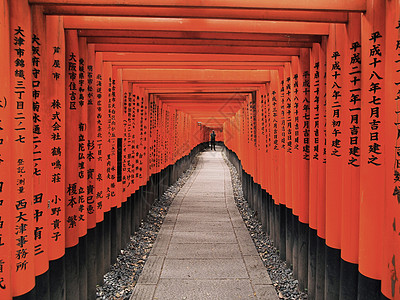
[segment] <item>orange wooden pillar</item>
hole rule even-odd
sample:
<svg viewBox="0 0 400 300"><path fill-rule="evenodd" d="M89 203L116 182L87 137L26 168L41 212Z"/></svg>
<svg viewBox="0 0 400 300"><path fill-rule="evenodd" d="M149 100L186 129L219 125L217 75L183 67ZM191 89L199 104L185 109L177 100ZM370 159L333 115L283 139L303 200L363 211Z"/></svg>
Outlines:
<svg viewBox="0 0 400 300"><path fill-rule="evenodd" d="M38 290L44 287L43 297L49 296L49 274L45 272L49 269L48 243L49 223L48 224L49 215L48 204L46 200L48 197L48 179L50 170L47 168L49 159L49 149L51 141L49 121L51 108L46 104L46 97L48 81L45 74L47 60L45 58L46 37L45 18L41 7L36 6L32 8L32 101L33 115L33 191L34 241L35 265L36 285Z"/></svg>
<svg viewBox="0 0 400 300"><path fill-rule="evenodd" d="M382 254L384 211L384 206L381 199L385 198L385 167L384 156L386 152L384 148L385 140L383 129L385 125L384 114L384 105L385 56L385 1L367 1L367 12L362 17L361 30L361 67L362 71L361 82L361 129L361 148L360 171L360 206L359 269L360 275L358 285L359 298L378 299L376 292L380 290L379 281L382 275Z"/></svg>
<svg viewBox="0 0 400 300"><path fill-rule="evenodd" d="M96 139L96 130L97 126L96 119L96 101L95 94L96 90L95 85L95 75L94 71L95 63L95 58L94 45L88 45L87 60L87 65L86 69L87 73L86 77L87 79L87 132L87 160L86 164L87 170L87 225L88 229L92 229L96 227L96 173L95 175L97 146Z"/></svg>
<svg viewBox="0 0 400 300"><path fill-rule="evenodd" d="M326 247L325 294L326 299L339 298L340 284L340 250L341 246L342 200L342 179L345 151L343 144L345 137L345 129L342 124L345 98L343 98L344 93L345 75L344 59L346 50L345 45L345 25L336 25L332 24L330 27L330 34L328 40L326 58L327 56L326 97L326 147L327 151L326 156Z"/></svg>
<svg viewBox="0 0 400 300"><path fill-rule="evenodd" d="M116 168L116 180L115 178L116 186L116 197L118 206L122 206L121 201L126 202L128 197L123 197L122 194L123 187L122 186L122 162L123 164L122 155L122 141L124 137L124 126L123 128L124 117L123 108L124 102L122 90L122 77L121 70L114 69L113 72L113 80L115 80L115 107L116 111L115 116L115 126L116 152L115 156Z"/></svg>
<svg viewBox="0 0 400 300"><path fill-rule="evenodd" d="M103 100L103 94L104 90L103 83L103 62L101 53L95 52L95 64L94 69L95 83L94 92L96 111L96 145L97 151L95 154L95 158L96 162L95 167L95 175L96 183L95 187L96 193L96 222L99 223L104 220L104 212L105 188L105 162L104 145L105 133L103 115L105 111Z"/></svg>
<svg viewBox="0 0 400 300"><path fill-rule="evenodd" d="M82 237L86 235L88 226L87 219L88 214L87 203L87 161L88 163L87 156L88 150L87 146L88 138L88 105L87 92L88 94L87 75L88 52L86 39L80 37L78 41L79 51L78 74L78 95L77 108L79 115L78 158L78 175L79 179L78 204L78 217L79 237Z"/></svg>
<svg viewBox="0 0 400 300"><path fill-rule="evenodd" d="M266 89L264 85L260 92L260 100L259 111L260 109L259 116L260 120L259 124L260 128L259 133L259 139L258 143L259 151L259 156L260 158L258 164L260 165L260 169L259 173L261 177L261 188L268 193L269 191L269 176L268 167L269 169L268 160L269 149L268 144L268 119L267 115L268 99ZM263 214L266 212L262 212Z"/></svg>
<svg viewBox="0 0 400 300"><path fill-rule="evenodd" d="M98 275L97 280L98 284L102 282L102 276L98 274L105 273L106 264L104 260L105 244L104 238L105 234L104 211L105 213L105 178L106 180L105 171L106 166L105 163L106 159L104 150L105 134L105 126L103 115L105 114L105 110L103 97L105 93L103 83L103 61L101 53L95 52L94 79L94 103L96 111L96 123L95 150L96 148L95 157L95 165L94 178L95 176L96 210L96 270Z"/></svg>
<svg viewBox="0 0 400 300"><path fill-rule="evenodd" d="M130 159L131 155L130 142L130 130L129 123L130 121L129 106L130 105L129 101L132 97L128 97L129 93L128 88L128 84L126 81L122 81L122 86L124 102L124 128L123 151L123 164L122 168L123 174L122 179L123 189L123 193L124 197L131 197L131 192L129 188L130 186L130 163L131 165Z"/></svg>
<svg viewBox="0 0 400 300"><path fill-rule="evenodd" d="M264 123L265 129L264 127L265 133L265 157L264 164L266 172L265 177L266 178L265 183L265 189L268 193L271 197L271 192L272 182L271 173L270 171L272 166L271 163L271 156L273 148L272 141L272 136L271 109L270 110L271 97L270 82L266 84L264 93ZM270 227L269 231L272 229Z"/></svg>
<svg viewBox="0 0 400 300"><path fill-rule="evenodd" d="M12 233L14 222L12 215L12 202L7 200L11 198L11 192L12 182L9 176L5 175L11 170L11 148L13 141L9 138L12 134L11 121L12 102L10 80L1 80L0 84L0 171L0 247L0 298L5 299L12 299L11 271L14 267L12 260L11 250L12 246ZM3 12L0 17L0 43L3 45L0 48L0 55L4 58L3 67L0 72L2 78L9 78L9 74L11 65L10 54L10 38L9 15L9 8L7 0L2 0L0 3L0 8Z"/></svg>
<svg viewBox="0 0 400 300"><path fill-rule="evenodd" d="M112 208L116 207L115 199L112 195L111 164L111 135L110 131L111 127L111 115L110 117L111 99L110 80L112 73L112 67L110 62L103 62L102 63L102 115L101 115L103 127L103 150L102 148L104 169L103 173L104 191L103 209L104 211L104 266L105 272L108 272L112 261L113 241L114 236L113 233L113 227L116 217Z"/></svg>
<svg viewBox="0 0 400 300"><path fill-rule="evenodd" d="M273 230L272 230L275 243L279 245L280 240L279 227L280 229L279 218L280 189L279 178L279 170L280 162L279 164L280 144L280 138L281 133L280 118L279 91L279 76L278 71L271 71L271 83L270 88L271 100L270 104L271 116L272 145L271 162L271 184L272 188L273 208L273 218L275 222L273 224Z"/></svg>
<svg viewBox="0 0 400 300"><path fill-rule="evenodd" d="M148 140L149 132L149 121L148 94L141 90L140 92L142 105L141 108L141 114L143 114L143 124L141 130L141 134L142 134L141 138L142 152L143 150L142 168L141 173L143 173L143 179L142 184L145 185L148 180L150 176L148 168L149 148L148 150L149 142L149 138Z"/></svg>
<svg viewBox="0 0 400 300"><path fill-rule="evenodd" d="M292 67L290 63L285 63L283 71L283 85L284 93L283 98L284 104L283 108L285 121L285 162L284 166L285 172L285 191L286 207L292 212L292 205L293 201L292 194L292 185L293 181L292 172L292 154L293 150L292 129L292 108L293 110L292 103L293 82ZM291 258L288 259L291 260Z"/></svg>
<svg viewBox="0 0 400 300"><path fill-rule="evenodd" d="M46 161L48 170L47 179L47 194L50 201L50 210L48 222L49 230L48 253L50 261L50 292L53 297L62 297L65 290L64 260L66 232L66 205L65 200L66 164L65 160L66 154L65 142L66 119L65 80L66 76L65 65L65 38L62 17L52 16L46 16L46 58L47 62L45 75L47 80L46 93L47 99L45 108L48 113L43 114L43 120L45 127L51 129L42 133L50 135L50 142L47 146L46 155L50 158Z"/></svg>
<svg viewBox="0 0 400 300"><path fill-rule="evenodd" d="M95 87L95 75L94 71L95 63L95 58L94 45L88 45L87 48L86 69L87 89L86 93L87 111L87 124L86 128L87 132L86 152L86 179L87 186L86 190L87 196L86 203L87 201L87 246L87 269L91 271L91 275L87 277L87 296L95 294L97 279L95 275L97 272L97 266L96 251L97 247L96 242L96 179L96 173L97 141L96 133L97 125L96 118L97 112L96 108ZM96 245L96 247L91 247L91 245Z"/></svg>
<svg viewBox="0 0 400 300"><path fill-rule="evenodd" d="M285 179L286 174L285 169L286 135L285 110L286 105L285 98L285 87L284 71L282 67L279 71L279 80L278 103L278 137L279 159L279 204L282 204L281 208L283 209L286 204L286 188ZM286 259L286 245L284 245L286 238L285 229L286 231L285 221L286 217L283 210L282 210L280 215L281 221L281 237L280 250L282 259Z"/></svg>
<svg viewBox="0 0 400 300"><path fill-rule="evenodd" d="M12 203L11 216L13 216L13 223L11 235L12 244L11 249L11 258L12 264L11 268L12 296L18 296L28 292L35 286L34 257L34 225L32 201L33 197L33 140L32 81L32 60L31 43L32 39L31 26L31 12L27 1L10 1L10 62L11 66L9 75L10 81L10 93L9 104L11 109L10 113L12 119L10 141L11 150L10 165L11 198Z"/></svg>
<svg viewBox="0 0 400 300"><path fill-rule="evenodd" d="M113 96L113 89L112 66L110 62L103 62L103 79L102 83L103 89L103 95L102 99L104 104L103 116L104 128L104 133L103 138L105 163L106 167L104 175L105 187L105 225L105 264L111 263L115 261L117 253L117 250L120 246L120 234L121 227L117 224L120 220L119 216L120 210L117 210L117 203L115 193L115 164L114 160L116 152L115 141L115 107L115 96ZM110 266L107 265L107 271Z"/></svg>
<svg viewBox="0 0 400 300"><path fill-rule="evenodd" d="M386 177L385 184L384 218L383 229L383 241L382 282L381 291L388 299L400 299L400 285L399 281L400 273L400 201L400 153L399 134L400 130L399 115L400 87L399 89L400 77L400 64L399 57L400 53L399 24L400 7L399 2L392 2L388 1L386 5L386 46L385 93L385 108L383 118L385 122L384 127L385 145L386 149L385 158L385 173Z"/></svg>
<svg viewBox="0 0 400 300"><path fill-rule="evenodd" d="M317 204L317 229L319 237L325 240L326 236L326 165L326 50L327 42L326 37L322 37L321 46L319 49L319 71L320 75L319 82L319 103L317 103L318 107L319 126L319 136L318 140L319 144L318 149L319 152L318 157L318 181Z"/></svg>
<svg viewBox="0 0 400 300"><path fill-rule="evenodd" d="M128 162L128 87L127 82L123 81L121 77L121 91L122 95L123 113L123 129L122 152L122 198L128 198L131 196L128 192L127 184L128 184L127 178L128 174L127 172Z"/></svg>
<svg viewBox="0 0 400 300"><path fill-rule="evenodd" d="M286 144L286 130L285 109L286 105L285 96L285 85L284 70L282 67L279 72L279 81L278 104L278 136L279 158L278 170L279 170L279 236L279 243L280 255L281 259L286 260L286 206L287 202L286 187L286 172L285 166Z"/></svg>
<svg viewBox="0 0 400 300"><path fill-rule="evenodd" d="M305 224L309 224L309 172L310 150L310 72L310 54L308 48L301 51L299 63L299 96L300 108L299 125L300 129L299 134L299 146L301 153L301 157L299 169L299 184L300 188L299 195L299 221Z"/></svg>
<svg viewBox="0 0 400 300"><path fill-rule="evenodd" d="M285 162L284 166L285 172L285 194L286 204L285 208L286 220L286 260L293 266L293 200L292 196L293 184L293 167L292 163L293 145L293 131L292 124L293 126L292 112L293 108L292 106L293 80L292 67L290 63L285 63L283 75L284 100L285 128Z"/></svg>
<svg viewBox="0 0 400 300"><path fill-rule="evenodd" d="M267 209L266 220L267 224L266 225L267 233L272 239L274 234L273 217L273 210L274 206L273 197L274 192L273 187L273 181L272 170L273 166L272 162L273 146L273 130L272 103L272 99L271 82L268 82L265 87L264 102L264 109L265 143L265 157L263 166L265 171L265 189L267 193L266 198L267 196L266 203Z"/></svg>
<svg viewBox="0 0 400 300"><path fill-rule="evenodd" d="M318 221L317 217L318 207L318 175L319 166L318 162L320 158L320 124L319 111L321 94L320 93L321 82L320 53L320 44L313 44L313 47L310 51L310 155L309 178L309 225L310 229L309 250L308 273L308 292L311 297L316 297L316 278L317 246L317 237Z"/></svg>
<svg viewBox="0 0 400 300"><path fill-rule="evenodd" d="M78 183L79 179L79 175L77 170L79 161L79 153L77 143L79 143L79 120L78 101L79 97L78 88L78 83L79 53L77 32L74 30L65 30L66 48L66 54L65 58L66 68L66 93L65 97L66 111L66 126L69 128L66 131L66 159L68 163L66 167L66 248L77 246L78 242L78 198L79 188Z"/></svg>
<svg viewBox="0 0 400 300"><path fill-rule="evenodd" d="M131 213L132 209L132 202L130 196L129 198L123 195L123 186L122 182L123 172L123 153L124 125L125 120L124 117L124 101L122 89L122 74L120 69L113 68L113 88L114 86L113 94L115 98L115 128L114 133L115 137L115 157L114 155L115 163L115 188L117 207L121 209L121 222L116 224L121 226L121 243L120 247L123 248L129 240L129 238L132 232L132 217Z"/></svg>
<svg viewBox="0 0 400 300"><path fill-rule="evenodd" d="M315 104L318 105L318 157L317 166L318 170L317 193L317 246L316 293L317 298L324 297L325 293L325 261L326 257L325 252L326 245L325 241L326 235L326 48L327 44L326 37L322 37L321 45L319 48L319 102Z"/></svg>
<svg viewBox="0 0 400 300"><path fill-rule="evenodd" d="M103 62L103 69L102 84L103 90L102 101L102 108L103 112L102 116L103 124L103 149L105 169L104 177L105 193L105 198L103 202L104 210L105 213L109 212L111 208L116 206L115 199L112 195L113 193L111 176L112 172L111 151L111 108L112 102L111 89L111 85L112 67L110 62Z"/></svg>
<svg viewBox="0 0 400 300"><path fill-rule="evenodd" d="M79 294L80 298L85 298L88 294L88 275L91 271L88 273L87 262L88 240L87 232L88 226L88 220L87 185L88 159L87 160L88 152L88 99L87 94L88 90L87 77L88 51L86 38L79 37L78 42L79 51L78 72L78 79L77 108L79 116L78 157L78 184L79 188L78 193L78 224L79 246Z"/></svg>
<svg viewBox="0 0 400 300"><path fill-rule="evenodd" d="M310 90L310 51L307 49L302 49L300 53L298 75L299 73L299 111L299 146L301 154L301 157L299 161L299 193L298 197L299 207L299 225L298 229L299 235L299 243L308 247L300 247L298 253L299 259L298 270L299 286L302 290L308 287L308 253L309 231L309 190L310 186L309 182L310 146L310 103L311 99Z"/></svg>
<svg viewBox="0 0 400 300"><path fill-rule="evenodd" d="M358 259L358 238L353 238L359 236L359 216L360 194L360 134L361 130L360 126L361 80L361 16L358 14L350 14L344 41L343 56L343 79L341 115L342 149L342 178L341 185L342 189L341 222L341 242L340 246L341 250L340 297L349 299L357 297Z"/></svg>
<svg viewBox="0 0 400 300"><path fill-rule="evenodd" d="M292 160L292 188L291 192L293 215L292 214L293 224L293 248L292 252L293 262L293 272L295 277L299 278L298 273L300 261L299 263L299 246L303 244L299 237L299 202L300 188L299 184L300 178L300 162L302 157L299 145L300 135L300 130L299 117L300 113L299 88L299 57L292 57L291 66L292 89L291 108L291 124Z"/></svg>
<svg viewBox="0 0 400 300"><path fill-rule="evenodd" d="M136 153L138 153L135 143L136 137L136 117L135 119L136 113L136 98L133 92L132 88L132 84L128 84L128 146L128 163L127 172L128 184L131 194L135 193L137 189L136 184L137 180L135 179Z"/></svg>
<svg viewBox="0 0 400 300"><path fill-rule="evenodd" d="M77 30L66 30L65 35L66 51L65 55L66 71L65 69L66 79L65 104L66 108L66 127L69 129L65 131L66 141L65 148L66 154L65 158L67 163L66 168L65 204L66 210L66 287L67 297L79 298L79 245L79 194L80 190L79 177L79 137L80 131L79 124L80 120L79 103L79 50Z"/></svg>
<svg viewBox="0 0 400 300"><path fill-rule="evenodd" d="M291 108L291 124L292 160L292 188L291 193L292 203L293 215L298 217L299 215L299 163L301 156L299 145L300 126L299 125L299 76L298 72L299 68L299 57L292 57L291 66L292 89Z"/></svg>

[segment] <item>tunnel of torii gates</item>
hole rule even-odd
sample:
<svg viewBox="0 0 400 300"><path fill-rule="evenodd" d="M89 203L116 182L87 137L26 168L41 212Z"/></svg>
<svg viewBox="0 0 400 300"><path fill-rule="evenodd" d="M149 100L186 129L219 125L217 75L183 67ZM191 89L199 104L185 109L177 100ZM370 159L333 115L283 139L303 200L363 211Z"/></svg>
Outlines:
<svg viewBox="0 0 400 300"><path fill-rule="evenodd" d="M96 287L155 199L187 168L195 154L207 147L210 131L215 129L227 156L239 171L246 197L298 280L300 289L308 292L310 299L400 299L400 126L398 103L400 92L400 2L395 0L278 0L201 0L0 0L0 175L0 299L94 299Z"/></svg>

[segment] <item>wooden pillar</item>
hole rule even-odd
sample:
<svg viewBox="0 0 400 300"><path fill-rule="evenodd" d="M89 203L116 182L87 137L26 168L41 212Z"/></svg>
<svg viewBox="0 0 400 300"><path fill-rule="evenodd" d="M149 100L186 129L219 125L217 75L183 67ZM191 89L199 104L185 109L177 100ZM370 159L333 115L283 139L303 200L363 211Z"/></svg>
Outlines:
<svg viewBox="0 0 400 300"><path fill-rule="evenodd" d="M97 112L96 108L95 87L95 72L94 74L95 59L94 44L87 45L86 71L87 87L86 95L87 103L87 140L86 145L87 149L86 160L86 179L87 186L86 190L87 196L87 235L87 269L91 271L87 273L87 298L90 299L96 292L97 273L99 269L97 266L96 251L97 247L92 245L97 245L96 234L97 230L96 225L96 173L95 174L96 167L97 141L96 132L97 128L96 117Z"/></svg>
<svg viewBox="0 0 400 300"><path fill-rule="evenodd" d="M340 288L340 250L341 246L342 200L342 178L345 154L346 150L343 146L345 135L342 122L343 116L345 98L343 98L344 93L345 71L344 63L345 51L346 51L343 36L345 36L345 25L341 25L331 24L326 56L327 57L326 96L326 146L327 149L326 160L326 245L325 292L325 299L338 299Z"/></svg>
<svg viewBox="0 0 400 300"><path fill-rule="evenodd" d="M293 212L292 211L293 227L293 249L292 253L293 259L293 273L296 278L298 278L300 261L298 256L299 248L302 244L302 242L299 238L299 205L300 185L299 187L300 177L300 163L302 159L302 154L299 145L300 141L300 122L299 124L301 108L300 110L299 89L299 76L298 72L299 68L299 57L293 57L291 64L291 75L293 82L292 97L291 101L292 139L292 193L291 193Z"/></svg>
<svg viewBox="0 0 400 300"><path fill-rule="evenodd" d="M0 42L2 46L0 49L0 55L4 58L3 62L3 66L0 71L1 77L5 79L0 81L0 171L0 249L0 298L9 299L12 297L11 269L14 268L11 257L12 239L12 233L14 222L12 215L12 205L11 201L7 201L11 196L12 182L9 176L5 175L11 170L11 152L13 141L9 138L13 132L11 120L12 120L11 114L13 102L11 96L11 81L7 79L10 75L11 64L10 55L10 40L9 11L8 0L0 0L0 10L3 12L0 16Z"/></svg>
<svg viewBox="0 0 400 300"><path fill-rule="evenodd" d="M66 284L66 295L67 299L74 299L79 298L79 225L79 194L80 190L79 177L79 139L80 129L79 125L80 121L79 102L79 50L77 30L65 30L65 36L66 50L65 57L66 71L65 69L66 79L65 101L66 111L66 127L69 129L65 131L66 135L66 142L65 146L66 156L66 181L65 194L66 200L65 204L66 210Z"/></svg>
<svg viewBox="0 0 400 300"><path fill-rule="evenodd" d="M46 155L50 158L47 162L47 168L49 171L47 180L48 184L47 194L50 201L50 213L48 222L49 230L49 243L50 275L50 296L56 298L61 298L65 297L65 274L64 265L66 220L65 187L66 178L65 173L66 168L65 159L66 155L65 140L66 121L65 82L66 75L65 68L65 41L63 23L62 17L54 16L46 16L46 76L47 80L46 95L49 100L44 107L48 114L43 114L43 121L46 128L52 128L43 134L50 134L50 141Z"/></svg>
<svg viewBox="0 0 400 300"><path fill-rule="evenodd" d="M34 231L35 269L36 281L35 292L40 294L43 299L50 299L49 275L47 272L49 268L48 245L48 235L49 229L48 224L49 213L47 200L48 196L47 192L48 186L49 170L47 167L49 158L46 154L51 143L50 134L50 127L44 126L49 124L45 119L50 117L50 107L46 105L47 81L45 74L46 65L47 63L45 50L46 44L46 25L42 7L36 6L31 9L32 15L32 95L33 121L33 193Z"/></svg>
<svg viewBox="0 0 400 300"><path fill-rule="evenodd" d="M308 273L308 291L311 298L316 298L316 273L317 251L317 231L318 225L317 221L318 209L318 161L320 158L320 120L319 116L320 98L321 63L320 60L320 44L313 44L313 47L310 51L310 154L309 189L309 223L310 231L309 250Z"/></svg>
<svg viewBox="0 0 400 300"><path fill-rule="evenodd" d="M95 187L96 193L96 222L98 223L104 221L104 208L105 190L104 192L105 184L104 173L105 169L104 146L103 142L105 129L104 131L104 125L103 117L104 111L103 106L104 106L102 98L103 98L103 62L101 53L96 52L95 54L94 79L95 83L94 92L96 111L96 140L95 142L97 151L95 154L95 177L96 183Z"/></svg>
<svg viewBox="0 0 400 300"><path fill-rule="evenodd" d="M86 39L80 37L78 42L79 48L78 75L78 80L77 84L78 88L78 93L77 110L79 114L78 156L78 175L79 179L78 181L79 185L78 200L78 217L79 237L85 236L87 232L88 213L87 206L87 170L88 172L87 164L88 120L88 99L87 95L88 91L87 78L87 73L88 53Z"/></svg>
<svg viewBox="0 0 400 300"><path fill-rule="evenodd" d="M359 238L354 238L359 236L360 181L360 163L361 149L360 150L361 119L361 15L353 12L349 17L344 47L343 84L341 129L343 137L342 142L343 153L342 182L342 202L341 213L342 217L341 230L341 252L340 299L353 299L357 297L358 265L358 261Z"/></svg>
<svg viewBox="0 0 400 300"><path fill-rule="evenodd" d="M300 104L299 123L299 146L301 153L301 158L299 162L299 217L299 226L298 230L299 234L299 250L298 254L299 258L298 274L299 282L299 288L304 291L308 286L308 259L309 211L309 177L310 149L310 73L310 52L307 48L300 51L299 68L299 88L300 96L299 100Z"/></svg>
<svg viewBox="0 0 400 300"><path fill-rule="evenodd" d="M87 254L89 245L88 244L87 234L88 224L87 181L88 145L88 99L87 94L88 90L87 77L87 63L88 52L86 38L79 37L78 41L79 51L78 74L78 101L77 109L79 114L78 159L78 184L79 188L78 193L78 224L79 246L79 295L81 299L86 298L88 291L88 267Z"/></svg>
<svg viewBox="0 0 400 300"><path fill-rule="evenodd" d="M400 130L399 116L400 112L399 106L400 96L400 63L399 59L400 51L400 41L399 37L400 29L399 24L400 6L398 1L387 1L386 14L386 58L385 81L385 108L383 118L384 122L385 150L385 173L386 177L385 184L384 219L383 228L383 250L382 273L381 279L382 285L381 290L384 296L390 299L400 299L400 285L399 281L400 275L400 172L400 138L399 134Z"/></svg>
<svg viewBox="0 0 400 300"><path fill-rule="evenodd" d="M292 175L293 167L292 163L293 145L292 133L293 129L292 127L293 123L292 115L293 81L292 67L290 63L285 63L283 79L284 97L284 107L283 107L285 122L285 165L281 167L285 168L285 195L286 203L285 207L286 219L286 260L292 267L293 263L293 217L293 200L292 195L293 185L293 179Z"/></svg>
<svg viewBox="0 0 400 300"><path fill-rule="evenodd" d="M384 108L385 56L385 1L367 1L367 13L362 15L361 32L361 67L362 71L361 82L361 129L361 148L360 171L360 219L359 270L361 274L358 281L359 289L359 298L372 299L379 299L380 281L382 274L382 255L384 206L381 202L385 195L385 167L384 157L385 153L383 129L385 125L384 114Z"/></svg>
<svg viewBox="0 0 400 300"><path fill-rule="evenodd" d="M32 99L32 59L31 44L32 40L31 25L31 14L28 1L10 1L10 66L10 101L11 127L10 144L11 148L10 165L11 200L12 200L11 213L13 220L11 239L12 240L11 255L12 296L20 296L32 290L35 284L34 247L34 224L32 200L33 196L33 122Z"/></svg>
<svg viewBox="0 0 400 300"><path fill-rule="evenodd" d="M273 141L272 164L271 163L272 170L279 170L280 138L281 133L280 118L279 91L279 76L278 71L271 71L271 99L272 131ZM279 176L276 174L271 174L272 178L273 193L272 194L273 201L274 219L273 228L274 226L273 234L275 243L279 245L280 238L279 227L279 215L276 213L279 212L280 187L279 180Z"/></svg>
<svg viewBox="0 0 400 300"><path fill-rule="evenodd" d="M319 124L318 133L319 131L318 142L318 159L317 166L318 170L317 193L317 236L318 234L317 242L317 264L316 279L317 277L316 294L317 299L323 298L325 294L325 270L326 246L325 242L326 234L326 160L326 51L327 37L322 37L321 45L319 49L319 70L320 74L319 81L319 102L315 104L319 105L318 112Z"/></svg>
<svg viewBox="0 0 400 300"><path fill-rule="evenodd" d="M103 95L103 64L102 53L94 52L95 56L94 73L94 102L96 113L96 117L95 121L96 125L95 142L95 169L94 173L95 181L95 190L96 194L95 198L96 208L96 262L97 284L101 284L103 281L103 275L105 271L104 253L105 249L104 237L105 233L104 211L105 189L105 177L104 138L104 126L103 116L104 112Z"/></svg>

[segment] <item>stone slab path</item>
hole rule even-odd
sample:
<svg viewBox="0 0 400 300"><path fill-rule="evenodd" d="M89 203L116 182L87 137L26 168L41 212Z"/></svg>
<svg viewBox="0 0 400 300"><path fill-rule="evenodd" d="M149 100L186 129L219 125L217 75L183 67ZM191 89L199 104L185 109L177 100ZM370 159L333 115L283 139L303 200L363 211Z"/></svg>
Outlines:
<svg viewBox="0 0 400 300"><path fill-rule="evenodd" d="M215 151L206 151L201 154L196 170L174 199L158 235L155 243L132 295L130 299L160 299L165 300L190 299L230 299L278 299L274 288L235 204L229 169L222 158L221 147Z"/></svg>

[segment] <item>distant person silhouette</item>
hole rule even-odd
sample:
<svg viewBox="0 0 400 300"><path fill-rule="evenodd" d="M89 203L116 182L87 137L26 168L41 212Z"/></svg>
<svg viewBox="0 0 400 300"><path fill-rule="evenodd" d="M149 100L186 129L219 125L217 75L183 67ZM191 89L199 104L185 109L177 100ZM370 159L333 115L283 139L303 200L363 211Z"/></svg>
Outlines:
<svg viewBox="0 0 400 300"><path fill-rule="evenodd" d="M214 129L210 135L211 141L211 150L213 150L213 147L216 152L216 147L215 149L216 144L215 140L216 136Z"/></svg>

